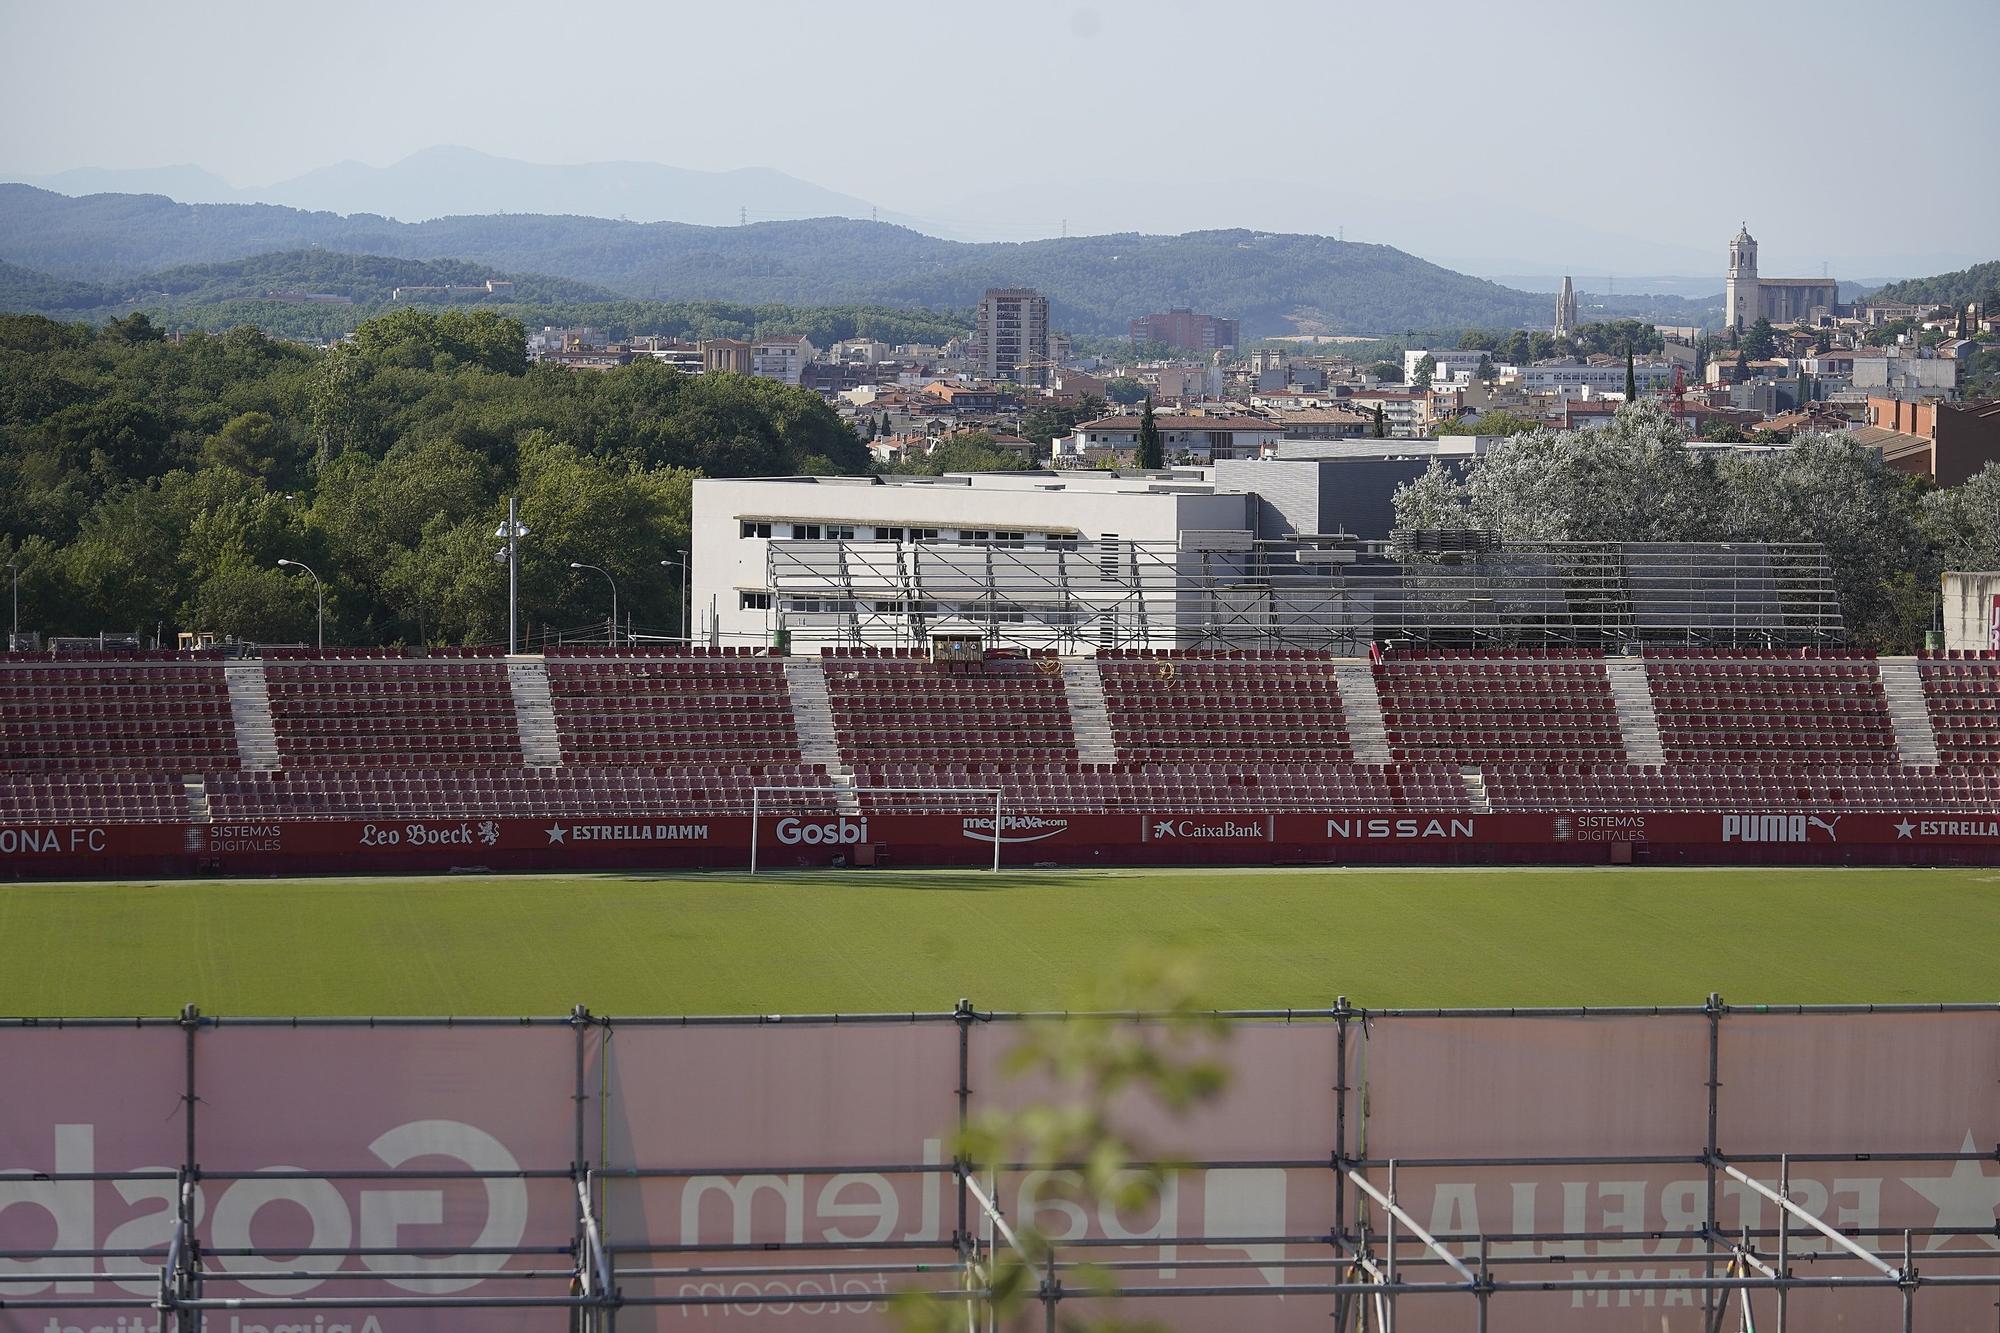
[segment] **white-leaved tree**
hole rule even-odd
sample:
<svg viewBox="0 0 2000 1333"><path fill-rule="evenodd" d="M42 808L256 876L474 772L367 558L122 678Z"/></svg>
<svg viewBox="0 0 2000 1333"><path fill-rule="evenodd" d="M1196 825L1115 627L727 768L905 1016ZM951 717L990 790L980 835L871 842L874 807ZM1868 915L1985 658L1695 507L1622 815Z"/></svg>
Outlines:
<svg viewBox="0 0 2000 1333"><path fill-rule="evenodd" d="M1763 453L1723 453L1689 448L1684 433L1658 406L1643 402L1624 407L1604 430L1524 431L1468 465L1437 464L1395 493L1396 521L1406 528L1485 528L1510 541L1671 542L1811 542L1825 546L1846 622L1856 638L1879 648L1907 650L1919 641L1934 602L1937 565L1931 540L1953 533L1966 556L2000 560L2000 474L1983 480L1948 500L1925 494L1928 484L1891 469L1878 453L1842 435L1798 437L1790 447Z"/></svg>

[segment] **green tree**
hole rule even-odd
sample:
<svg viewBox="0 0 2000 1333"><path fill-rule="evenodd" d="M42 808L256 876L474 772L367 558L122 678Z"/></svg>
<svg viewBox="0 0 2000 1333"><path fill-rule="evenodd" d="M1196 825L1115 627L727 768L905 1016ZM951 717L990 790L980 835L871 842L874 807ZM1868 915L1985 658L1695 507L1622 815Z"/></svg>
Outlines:
<svg viewBox="0 0 2000 1333"><path fill-rule="evenodd" d="M1637 401L1638 399L1633 352L1628 345L1625 355L1625 399L1628 403Z"/></svg>
<svg viewBox="0 0 2000 1333"><path fill-rule="evenodd" d="M1149 395L1144 401L1138 439L1136 463L1139 468L1146 470L1163 468L1165 464L1163 441L1155 419L1152 401Z"/></svg>
<svg viewBox="0 0 2000 1333"><path fill-rule="evenodd" d="M1456 435L1504 436L1509 437L1540 428L1539 422L1502 410L1483 412L1475 418L1458 418L1440 425L1434 433L1439 436Z"/></svg>
<svg viewBox="0 0 2000 1333"><path fill-rule="evenodd" d="M1415 364L1412 385L1415 389L1425 391L1430 389L1434 380L1437 366L1436 357L1427 351Z"/></svg>
<svg viewBox="0 0 2000 1333"><path fill-rule="evenodd" d="M1495 367L1490 355L1482 354L1476 370L1476 377L1480 382L1491 383L1496 377Z"/></svg>
<svg viewBox="0 0 2000 1333"><path fill-rule="evenodd" d="M1102 416L1107 408L1104 400L1086 395L1069 405L1039 405L1031 408L1022 415L1020 430L1022 437L1040 444L1048 444L1056 439L1070 435L1078 425Z"/></svg>
<svg viewBox="0 0 2000 1333"><path fill-rule="evenodd" d="M1777 347L1776 335L1769 321L1760 316L1743 339L1743 350L1752 360L1768 360L1776 355Z"/></svg>
<svg viewBox="0 0 2000 1333"><path fill-rule="evenodd" d="M268 477L276 468L279 454L285 445L282 429L268 412L256 411L241 414L233 418L205 442L202 453L204 463L234 470L250 476Z"/></svg>
<svg viewBox="0 0 2000 1333"><path fill-rule="evenodd" d="M1387 438L1385 415L1383 407L1379 403L1374 406L1372 414L1372 435L1376 440Z"/></svg>
<svg viewBox="0 0 2000 1333"><path fill-rule="evenodd" d="M1403 371L1401 365L1386 360L1369 365L1366 369L1366 374L1377 382L1388 383L1403 383Z"/></svg>
<svg viewBox="0 0 2000 1333"><path fill-rule="evenodd" d="M1113 378L1106 383L1106 396L1110 402L1122 406L1133 405L1148 397L1145 385L1135 378L1121 376Z"/></svg>

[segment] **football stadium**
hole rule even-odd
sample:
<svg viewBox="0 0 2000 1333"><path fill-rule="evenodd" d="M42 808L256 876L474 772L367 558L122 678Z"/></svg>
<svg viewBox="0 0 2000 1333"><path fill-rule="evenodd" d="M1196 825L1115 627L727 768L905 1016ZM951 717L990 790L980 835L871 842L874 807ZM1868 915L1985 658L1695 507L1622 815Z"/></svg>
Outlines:
<svg viewBox="0 0 2000 1333"><path fill-rule="evenodd" d="M0 1038L0 1330L895 1327L918 1299L967 1329L1129 1318L1177 1329L1989 1328L2000 1287L2000 1006L1990 1001L2000 812L1992 764L2000 655L1953 649L1891 659L1846 645L1809 553L1647 549L1486 551L1349 580L1249 549L1195 572L1130 546L1072 579L1006 545L898 551L927 611L877 614L881 544L771 541L768 644L605 638L539 650L256 647L157 652L73 642L0 661L6 812L0 831ZM975 1162L967 1132L1082 1096L1073 1064L1017 1072L1052 1041L1158 1072L1195 1014L1226 1083L1191 1107L1100 1093L1130 1157L1106 1185L1063 1154ZM1089 989L1119 958L1200 960L1199 1000ZM998 1286L1007 1262L1030 1270L1011 1299Z"/></svg>

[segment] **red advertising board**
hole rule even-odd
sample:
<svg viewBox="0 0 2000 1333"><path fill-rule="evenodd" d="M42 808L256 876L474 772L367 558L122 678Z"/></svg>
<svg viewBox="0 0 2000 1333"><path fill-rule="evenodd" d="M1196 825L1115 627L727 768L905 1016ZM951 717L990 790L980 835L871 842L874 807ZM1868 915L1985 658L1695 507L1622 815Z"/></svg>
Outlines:
<svg viewBox="0 0 2000 1333"><path fill-rule="evenodd" d="M1391 813L1276 814L1252 812L1112 814L1025 810L1001 815L1001 864L1074 866L1159 864L1605 862L1619 849L1640 859L1751 863L1991 864L2000 861L2000 815L1912 813L1656 813L1581 809L1549 814ZM615 820L496 818L176 824L17 825L0 827L0 878L675 868L748 868L754 821L750 817L667 814ZM995 839L992 815L828 815L782 815L754 820L759 867L772 869L861 864L914 866L991 864Z"/></svg>

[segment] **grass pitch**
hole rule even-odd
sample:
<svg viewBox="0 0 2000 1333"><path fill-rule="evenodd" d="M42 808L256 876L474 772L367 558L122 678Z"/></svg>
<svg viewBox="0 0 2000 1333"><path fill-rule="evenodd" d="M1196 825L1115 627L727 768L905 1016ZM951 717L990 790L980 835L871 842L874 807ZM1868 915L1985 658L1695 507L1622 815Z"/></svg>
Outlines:
<svg viewBox="0 0 2000 1333"><path fill-rule="evenodd" d="M579 1001L604 1014L939 1010L965 995L986 1009L1062 1007L1089 972L1136 946L1176 947L1200 954L1218 1007L1327 1007L1339 993L1367 1006L1696 1004L1713 988L1735 1003L1986 1000L2000 990L2000 875L1988 870L1509 869L1004 872L885 871L771 875L600 875L0 885L0 1015L166 1015L189 1001L214 1014L557 1014Z"/></svg>

